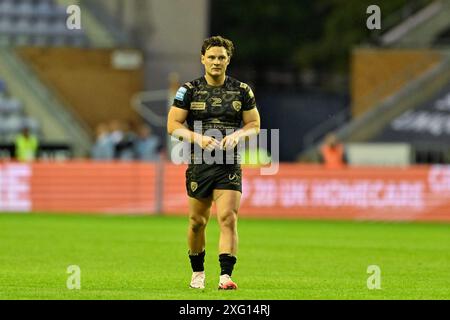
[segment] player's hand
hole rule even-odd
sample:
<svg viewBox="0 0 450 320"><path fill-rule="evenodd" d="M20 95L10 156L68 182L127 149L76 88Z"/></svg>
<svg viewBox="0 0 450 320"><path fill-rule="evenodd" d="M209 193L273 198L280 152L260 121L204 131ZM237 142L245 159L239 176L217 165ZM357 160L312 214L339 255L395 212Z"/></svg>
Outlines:
<svg viewBox="0 0 450 320"><path fill-rule="evenodd" d="M211 151L217 148L219 148L220 144L219 141L212 137L207 136L203 136L201 137L201 141L199 144L202 148L203 149L207 151Z"/></svg>
<svg viewBox="0 0 450 320"><path fill-rule="evenodd" d="M220 144L220 148L224 150L230 150L235 148L239 142L241 135L241 131L239 130L227 136L222 140Z"/></svg>

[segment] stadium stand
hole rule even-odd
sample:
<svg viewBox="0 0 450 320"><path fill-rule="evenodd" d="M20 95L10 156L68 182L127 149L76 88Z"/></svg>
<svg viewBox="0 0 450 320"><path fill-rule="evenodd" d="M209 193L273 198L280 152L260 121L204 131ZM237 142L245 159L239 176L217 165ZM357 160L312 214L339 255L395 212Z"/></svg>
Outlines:
<svg viewBox="0 0 450 320"><path fill-rule="evenodd" d="M380 142L407 142L413 146L415 151L414 156L415 163L450 163L450 147L448 139L450 118L450 69L447 64L447 68L442 72L441 76L442 80L426 95L424 99L418 99L417 103L407 110L393 118L382 127L371 141Z"/></svg>
<svg viewBox="0 0 450 320"><path fill-rule="evenodd" d="M141 90L143 85L143 71L140 66L133 70L123 70L115 68L111 63L111 58L115 50L111 49L94 49L86 50L82 48L19 48L17 52L21 59L26 62L46 85L56 91L78 117L89 126L93 133L98 124L113 119L120 119L127 121L139 122L140 118L136 111L129 105L133 95ZM67 66L72 66L69 73Z"/></svg>
<svg viewBox="0 0 450 320"><path fill-rule="evenodd" d="M450 57L448 49L448 31L450 27L450 1L421 1L415 10L402 17L396 25L389 25L375 43L362 44L353 49L351 61L351 106L352 114L346 123L340 123L337 130L338 137L347 143L370 144L377 148L386 143L397 144L408 147L411 151L410 164L419 163L450 163L450 147L447 142L446 124L448 120L447 109L436 109L438 105L446 104L450 82ZM332 123L318 124L311 134L312 138L308 140L309 144L298 158L302 160L311 160L322 139L330 130ZM333 122L337 123L338 117L334 117ZM380 157L379 161L384 162Z"/></svg>
<svg viewBox="0 0 450 320"><path fill-rule="evenodd" d="M385 98L374 96L371 106L337 131L339 138L347 142L370 143L408 143L412 148L411 163L448 163L448 154L450 147L441 134L445 133L446 117L444 110L437 111L435 107L439 101L445 101L450 83L450 56L441 50L442 58L439 63L429 68L418 77L413 77L395 90L393 85L386 87L394 91ZM417 121L407 116L413 114L420 114L421 110L435 114L430 116L422 117ZM302 153L305 158L312 154L314 147ZM439 130L439 136L432 133ZM439 121L432 120L440 117ZM426 53L425 49L421 51Z"/></svg>
<svg viewBox="0 0 450 320"><path fill-rule="evenodd" d="M0 44L4 46L12 45L29 46L86 46L89 42L88 38L83 30L69 30L66 26L66 21L67 17L66 8L56 3L52 0L0 0Z"/></svg>
<svg viewBox="0 0 450 320"><path fill-rule="evenodd" d="M0 48L0 73L7 83L10 94L20 99L27 114L39 121L42 135L42 147L48 144L55 144L62 146L66 149L71 146L76 154L82 154L89 144L89 139L88 134L82 124L71 114L69 110L64 104L48 87L43 84L38 77L15 53L16 48Z"/></svg>
<svg viewBox="0 0 450 320"><path fill-rule="evenodd" d="M354 51L352 61L352 116L357 117L368 111L372 107L396 92L410 82L418 78L431 68L435 66L444 59L440 52L431 50L393 49L389 50L381 49L382 50L361 48Z"/></svg>
<svg viewBox="0 0 450 320"><path fill-rule="evenodd" d="M0 79L1 84L0 103L0 141L3 143L10 143L14 141L15 137L21 130L26 125L34 135L40 135L40 125L37 120L26 114L24 107L21 101L15 97L11 97L7 92L7 87L3 80Z"/></svg>
<svg viewBox="0 0 450 320"><path fill-rule="evenodd" d="M132 95L141 90L143 76L136 73L123 77L128 72L113 68L112 55L118 44L114 33L104 26L104 21L98 18L99 9L94 14L86 1L46 0L0 0L0 73L3 79L0 83L0 144L1 154L7 158L12 154L11 146L17 133L25 123L37 134L42 142L41 148L60 149L65 153L69 149L72 156L81 157L89 156L90 145L94 140L93 129L99 122L115 118L126 120L140 120L135 112L127 106ZM79 5L82 9L83 22L81 30L70 30L67 26L68 13L67 8L71 5ZM63 51L52 51L56 46ZM74 82L79 83L77 87L72 86ZM74 47L83 48L79 52ZM8 82L11 90L6 90ZM97 94L92 94L94 87ZM7 91L13 95L11 98Z"/></svg>

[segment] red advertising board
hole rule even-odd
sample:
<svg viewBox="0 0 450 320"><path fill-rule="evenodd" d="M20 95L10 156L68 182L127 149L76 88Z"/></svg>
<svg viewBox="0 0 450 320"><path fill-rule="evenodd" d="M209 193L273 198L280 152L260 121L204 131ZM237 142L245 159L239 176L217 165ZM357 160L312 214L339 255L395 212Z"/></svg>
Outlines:
<svg viewBox="0 0 450 320"><path fill-rule="evenodd" d="M277 175L261 175L260 170L256 168L244 168L243 179L243 194L241 203L240 216L268 217L314 218L365 220L411 220L450 221L450 166L425 166L398 168L357 167L334 170L328 170L319 165L281 164ZM164 212L183 212L187 211L184 181L184 168L170 165L170 169L166 169L165 184L165 194L170 195L170 201L164 201Z"/></svg>
<svg viewBox="0 0 450 320"><path fill-rule="evenodd" d="M355 167L330 171L318 165L281 164L277 173L273 175L262 175L259 168L243 168L243 193L240 212L241 216L291 218L370 220L433 221L450 221L450 166L426 166L386 168L376 167ZM90 162L47 163L23 164L7 163L0 165L0 211L29 212L59 212L129 214L150 214L160 211L169 214L185 214L187 210L187 199L185 187L185 167L168 163L163 165L128 162L102 163Z"/></svg>
<svg viewBox="0 0 450 320"><path fill-rule="evenodd" d="M0 211L21 211L93 213L120 213L139 214L155 212L155 165L151 164L129 163L64 162L58 163L50 163L36 163L31 165L21 164L6 164L0 165L0 183L1 188L0 205Z"/></svg>

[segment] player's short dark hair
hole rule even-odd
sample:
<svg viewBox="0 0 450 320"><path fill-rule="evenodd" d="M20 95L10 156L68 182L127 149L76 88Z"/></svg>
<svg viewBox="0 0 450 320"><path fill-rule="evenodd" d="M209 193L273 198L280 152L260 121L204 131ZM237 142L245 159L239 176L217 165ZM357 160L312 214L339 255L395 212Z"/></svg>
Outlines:
<svg viewBox="0 0 450 320"><path fill-rule="evenodd" d="M212 36L212 37L205 39L203 43L201 51L202 55L205 55L205 53L209 48L214 47L224 47L227 52L227 53L230 58L233 56L234 50L234 45L232 41L228 39L224 38L220 36Z"/></svg>

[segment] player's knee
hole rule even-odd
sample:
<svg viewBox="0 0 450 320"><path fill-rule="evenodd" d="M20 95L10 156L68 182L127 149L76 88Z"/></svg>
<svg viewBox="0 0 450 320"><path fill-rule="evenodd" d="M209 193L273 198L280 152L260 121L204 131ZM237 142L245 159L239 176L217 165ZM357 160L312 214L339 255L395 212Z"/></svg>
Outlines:
<svg viewBox="0 0 450 320"><path fill-rule="evenodd" d="M236 228L237 218L237 211L235 210L226 210L220 214L219 223L222 228L234 229Z"/></svg>
<svg viewBox="0 0 450 320"><path fill-rule="evenodd" d="M196 233L200 231L205 228L207 223L207 219L204 217L191 217L190 220L190 227L192 231Z"/></svg>

